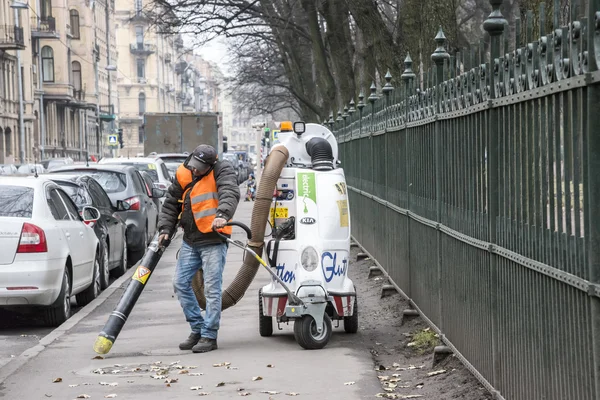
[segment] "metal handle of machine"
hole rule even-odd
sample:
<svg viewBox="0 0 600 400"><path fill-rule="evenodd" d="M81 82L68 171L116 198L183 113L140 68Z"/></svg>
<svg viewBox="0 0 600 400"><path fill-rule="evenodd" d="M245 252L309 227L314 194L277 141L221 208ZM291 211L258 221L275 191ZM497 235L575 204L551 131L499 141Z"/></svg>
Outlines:
<svg viewBox="0 0 600 400"><path fill-rule="evenodd" d="M247 235L247 239L250 240L252 236L251 229L246 225L240 222L232 221L229 222L224 225L227 226L237 226L241 228L245 231ZM229 239L228 237L220 232L216 229L213 228L214 233L215 232L225 240Z"/></svg>

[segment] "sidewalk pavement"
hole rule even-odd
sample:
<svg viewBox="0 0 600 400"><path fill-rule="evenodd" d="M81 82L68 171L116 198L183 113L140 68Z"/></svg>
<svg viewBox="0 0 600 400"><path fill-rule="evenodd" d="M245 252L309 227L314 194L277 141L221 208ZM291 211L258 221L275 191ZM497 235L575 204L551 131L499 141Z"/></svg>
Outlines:
<svg viewBox="0 0 600 400"><path fill-rule="evenodd" d="M172 287L172 277L175 269L177 252L181 245L181 233L163 256L109 354L103 359L96 359L92 347L98 334L123 293L135 268L119 279L97 299L41 341L39 345L25 352L0 370L0 398L14 400L47 399L105 398L128 399L189 399L205 394L206 398L236 398L250 395L254 398L285 399L296 393L299 399L354 399L373 398L380 388L370 355L359 335L344 334L343 325L336 329L328 346L323 350L304 351L294 340L292 325L286 326L269 338L262 338L258 332L258 289L269 281L268 272L260 270L244 297L237 305L223 312L218 341L219 349L205 354L196 354L178 349L178 344L186 338L190 331ZM241 266L243 251L230 245L223 284L229 284ZM252 203L241 200L235 219L250 225ZM246 239L242 231L234 227L234 236L241 240Z"/></svg>

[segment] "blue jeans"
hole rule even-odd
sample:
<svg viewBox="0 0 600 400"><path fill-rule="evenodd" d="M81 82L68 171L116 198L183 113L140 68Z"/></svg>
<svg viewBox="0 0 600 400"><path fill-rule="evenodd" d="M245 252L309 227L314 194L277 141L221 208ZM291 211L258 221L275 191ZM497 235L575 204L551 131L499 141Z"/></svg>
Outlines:
<svg viewBox="0 0 600 400"><path fill-rule="evenodd" d="M192 332L201 334L202 337L216 339L220 322L222 302L222 290L223 272L226 260L226 256L228 247L226 243L200 246L191 246L183 241L173 281L174 288L177 295L187 321L190 325ZM206 309L203 317L191 284L193 277L200 268L203 272L204 282L204 291L206 299Z"/></svg>

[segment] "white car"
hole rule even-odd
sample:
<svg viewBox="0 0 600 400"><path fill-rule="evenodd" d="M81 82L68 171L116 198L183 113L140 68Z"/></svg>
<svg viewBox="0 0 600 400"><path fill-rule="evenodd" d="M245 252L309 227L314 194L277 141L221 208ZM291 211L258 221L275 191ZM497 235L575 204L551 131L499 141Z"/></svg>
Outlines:
<svg viewBox="0 0 600 400"><path fill-rule="evenodd" d="M99 243L92 226L100 217L99 211L91 206L82 209L83 218L68 195L55 183L44 177L0 177L0 308L42 307L41 314L48 325L58 326L71 316L71 296L75 295L79 306L87 305L100 294Z"/></svg>
<svg viewBox="0 0 600 400"><path fill-rule="evenodd" d="M104 158L99 161L99 164L109 164L128 165L132 166L141 172L147 172L150 176L153 182L154 187L166 191L172 183L172 180L165 162L159 158L150 158L139 157L135 158ZM164 197L160 199L161 205L164 201Z"/></svg>

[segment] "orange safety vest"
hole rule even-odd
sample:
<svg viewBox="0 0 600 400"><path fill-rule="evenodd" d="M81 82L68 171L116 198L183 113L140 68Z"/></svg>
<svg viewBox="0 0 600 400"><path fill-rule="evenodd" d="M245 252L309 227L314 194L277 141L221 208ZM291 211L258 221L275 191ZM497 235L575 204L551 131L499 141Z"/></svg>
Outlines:
<svg viewBox="0 0 600 400"><path fill-rule="evenodd" d="M187 194L191 189L190 200L192 211L196 225L199 231L203 233L213 233L212 226L218 207L218 195L216 181L214 175L214 171L212 171L201 179L191 188L185 190L180 201L182 203L182 215L183 213L183 206ZM177 170L176 177L181 187L185 189L187 185L191 183L193 179L192 172L183 165L180 165ZM218 230L222 233L232 235L232 227L228 226Z"/></svg>

